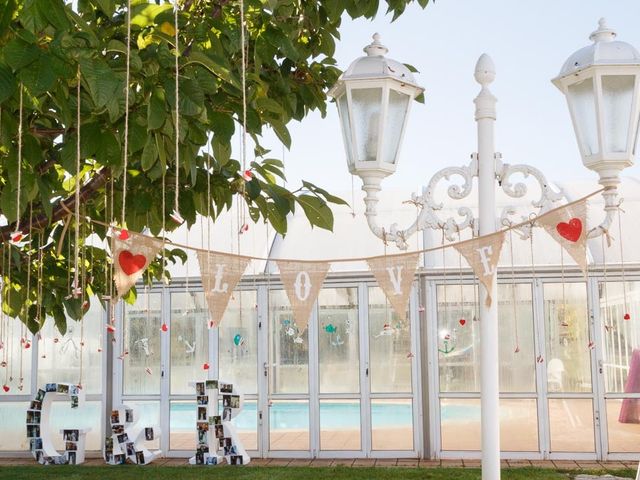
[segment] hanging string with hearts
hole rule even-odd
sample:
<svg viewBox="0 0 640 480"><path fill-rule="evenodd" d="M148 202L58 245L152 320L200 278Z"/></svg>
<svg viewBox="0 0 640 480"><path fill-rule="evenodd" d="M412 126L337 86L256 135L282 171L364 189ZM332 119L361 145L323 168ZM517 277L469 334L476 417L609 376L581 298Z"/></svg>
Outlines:
<svg viewBox="0 0 640 480"><path fill-rule="evenodd" d="M180 55L179 44L179 7L178 0L174 1L174 11L175 51L175 136L175 181L174 204L174 220L178 223L182 223L182 218L179 212L179 177L180 147L180 113L179 102L180 98L179 77L179 59Z"/></svg>
<svg viewBox="0 0 640 480"><path fill-rule="evenodd" d="M446 249L442 247L442 257L443 279L442 284L443 292L444 314L443 319L445 324L449 321L448 308L447 288L446 265ZM443 226L442 229L441 245L444 247L445 243L445 231ZM445 341L447 340L445 337Z"/></svg>
<svg viewBox="0 0 640 480"><path fill-rule="evenodd" d="M610 323L609 312L608 287L607 282L607 265L606 256L605 237L604 234L601 238L601 249L602 253L603 273L603 293L605 302L604 315L604 319L603 324L606 331L608 332L612 329L613 325Z"/></svg>
<svg viewBox="0 0 640 480"><path fill-rule="evenodd" d="M19 110L18 133L17 174L17 187L16 210L16 223L15 232L17 236L21 237L20 225L21 213L21 181L23 140L23 84L19 83Z"/></svg>
<svg viewBox="0 0 640 480"><path fill-rule="evenodd" d="M517 299L515 270L514 263L513 240L513 230L509 230L510 255L511 277L511 290L512 296L511 300L512 306L512 312L514 324L515 345L514 353L520 353L519 338L518 326L517 303Z"/></svg>
<svg viewBox="0 0 640 480"><path fill-rule="evenodd" d="M24 378L23 373L23 358L25 351L29 350L31 346L31 342L27 339L25 322L21 322L21 342L19 370L19 381L18 390L23 391L23 382ZM31 280L31 261L30 259L31 251L28 251L26 260L23 258L26 264L27 274L27 300L24 305L27 315L30 304ZM31 233L33 213L32 202L29 202L29 231Z"/></svg>
<svg viewBox="0 0 640 480"><path fill-rule="evenodd" d="M462 262L462 254L458 253L459 280L460 296L460 314L459 325L464 326L466 322L464 311L465 302L464 297L463 275ZM458 241L461 242L461 234L458 228Z"/></svg>
<svg viewBox="0 0 640 480"><path fill-rule="evenodd" d="M621 213L622 209L618 205L618 225L619 239L620 253L621 271L623 291L623 299L625 312L623 316L623 320L631 320L628 301L627 296L627 289L625 271L624 252L623 247L622 224L622 220Z"/></svg>
<svg viewBox="0 0 640 480"><path fill-rule="evenodd" d="M74 253L74 267L73 294L74 298L78 298L78 288L80 287L79 272L79 259L80 229L80 186L81 180L80 176L81 154L81 76L80 67L78 64L76 78L77 82L76 91L76 100L77 104L76 115L76 163L75 186L75 230Z"/></svg>
<svg viewBox="0 0 640 480"><path fill-rule="evenodd" d="M126 21L127 25L126 48L126 53L125 58L126 62L125 73L125 109L123 151L123 185L122 194L121 217L121 224L122 228L126 228L126 203L127 189L128 167L128 147L129 125L129 107L130 77L131 37L131 0L127 0L127 12Z"/></svg>
<svg viewBox="0 0 640 480"><path fill-rule="evenodd" d="M565 327L570 326L566 320L567 313L566 298L565 272L564 259L564 249L560 243L561 272L562 297L562 311L561 326Z"/></svg>
<svg viewBox="0 0 640 480"><path fill-rule="evenodd" d="M83 243L80 279L81 277L81 297L80 295L81 305L80 331L79 372L79 377L77 385L81 388L83 384L85 335L84 333L85 315L87 312L88 303L85 295L86 279L86 244ZM82 228L82 239L87 238L86 231L86 223L83 223ZM78 244L79 240L76 236L76 241Z"/></svg>

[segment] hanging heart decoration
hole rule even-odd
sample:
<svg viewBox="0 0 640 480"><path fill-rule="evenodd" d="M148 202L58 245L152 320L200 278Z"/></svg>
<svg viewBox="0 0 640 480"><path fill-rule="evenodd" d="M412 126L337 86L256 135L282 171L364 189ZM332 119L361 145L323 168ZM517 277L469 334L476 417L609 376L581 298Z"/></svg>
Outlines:
<svg viewBox="0 0 640 480"><path fill-rule="evenodd" d="M204 370L208 370L210 367L208 363L204 363L202 367Z"/></svg>
<svg viewBox="0 0 640 480"><path fill-rule="evenodd" d="M128 250L124 250L119 253L118 259L120 266L126 275L131 275L135 273L144 268L146 264L146 257L143 255L135 255Z"/></svg>
<svg viewBox="0 0 640 480"><path fill-rule="evenodd" d="M459 321L459 323L462 327L463 326L466 324L466 320L463 318L462 317Z"/></svg>
<svg viewBox="0 0 640 480"><path fill-rule="evenodd" d="M623 320L630 320L631 318L629 313L625 313L623 318L625 319Z"/></svg>
<svg viewBox="0 0 640 480"><path fill-rule="evenodd" d="M582 233L583 228L582 221L578 218L571 218L568 223L564 222L561 222L556 225L556 229L560 236L564 238L569 241L574 243L578 241Z"/></svg>
<svg viewBox="0 0 640 480"><path fill-rule="evenodd" d="M3 384L3 389L5 393L8 392L9 392L10 388L9 386L5 384L4 386Z"/></svg>
<svg viewBox="0 0 640 480"><path fill-rule="evenodd" d="M119 239L122 240L126 240L129 238L129 234L127 230L126 229L122 229L120 232Z"/></svg>
<svg viewBox="0 0 640 480"><path fill-rule="evenodd" d="M166 332L168 331L168 327L166 323L163 323L161 326L161 330L162 332Z"/></svg>

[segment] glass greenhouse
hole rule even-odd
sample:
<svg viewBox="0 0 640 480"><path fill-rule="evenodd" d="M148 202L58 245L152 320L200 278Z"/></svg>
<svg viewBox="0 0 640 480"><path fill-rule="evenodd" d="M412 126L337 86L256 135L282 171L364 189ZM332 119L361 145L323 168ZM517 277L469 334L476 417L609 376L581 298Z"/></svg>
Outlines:
<svg viewBox="0 0 640 480"><path fill-rule="evenodd" d="M77 382L81 360L87 404L75 411L66 403L54 405L52 430L73 424L89 429L87 450L100 450L111 408L122 403L139 407L144 421L160 425L162 434L155 442L167 456L191 456L196 448L196 399L190 382L204 379L203 364L210 364L209 377L231 382L244 394L244 408L235 423L250 454L255 457L379 457L480 458L480 401L478 292L471 270L454 249L422 255L406 318L396 316L364 262L334 263L320 294L301 344L286 332L293 316L273 261L253 261L235 293L219 328L208 329L208 314L195 255L174 270L171 285L139 290L135 305L118 304L115 344L105 334L107 315L95 301L84 321L84 355L80 355L81 327L74 322L62 337L50 321L28 351L20 348L20 327L13 323L13 359L19 359L25 388L0 393L0 451L5 456L29 450L23 416L34 393L47 382ZM499 270L501 441L504 458L640 459L640 250L638 246L640 205L640 180L626 177L620 191L624 199L620 240L616 221L611 248L601 239L590 240L588 278L542 229L536 229L531 242L516 237L503 248ZM362 205L354 209L343 207L335 211L335 233L311 229L303 215L291 218L289 235L278 238L266 225L254 225L239 237L240 215L233 210L214 225L200 224L171 236L176 242L223 251L271 258L335 259L397 253L395 247L385 246L368 231ZM390 193L382 199L381 213L386 223L408 223L415 219L415 207L401 203L406 197ZM598 189L593 183L556 185L570 202ZM412 239L410 250L441 244L439 232ZM599 196L589 201L591 223L599 222L603 207ZM14 361L11 376L18 376L18 362ZM528 209L530 198L519 205ZM451 205L451 215L461 205ZM507 198L497 197L503 207Z"/></svg>

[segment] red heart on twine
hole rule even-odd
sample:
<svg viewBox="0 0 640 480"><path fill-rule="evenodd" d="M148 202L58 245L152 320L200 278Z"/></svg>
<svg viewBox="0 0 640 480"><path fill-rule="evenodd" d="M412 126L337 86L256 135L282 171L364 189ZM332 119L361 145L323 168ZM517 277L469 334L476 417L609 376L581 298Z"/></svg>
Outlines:
<svg viewBox="0 0 640 480"><path fill-rule="evenodd" d="M563 222L557 223L556 229L560 236L574 243L578 241L582 233L582 221L578 218L571 218L568 223Z"/></svg>
<svg viewBox="0 0 640 480"><path fill-rule="evenodd" d="M459 324L462 326L464 326L466 324L466 320L463 318L459 320Z"/></svg>
<svg viewBox="0 0 640 480"><path fill-rule="evenodd" d="M4 386L3 384L3 388L4 392L9 392L10 388L9 386L5 384Z"/></svg>
<svg viewBox="0 0 640 480"><path fill-rule="evenodd" d="M623 318L625 319L623 320L630 320L631 318L629 313L625 313Z"/></svg>
<svg viewBox="0 0 640 480"><path fill-rule="evenodd" d="M109 323L106 327L106 328L109 333L115 333L116 329L114 325L110 324Z"/></svg>
<svg viewBox="0 0 640 480"><path fill-rule="evenodd" d="M124 250L120 252L118 259L121 267L125 274L131 275L143 269L146 264L146 257L143 255L133 255L129 250Z"/></svg>
<svg viewBox="0 0 640 480"><path fill-rule="evenodd" d="M168 331L168 327L166 323L163 323L161 326L161 330L162 332L166 332Z"/></svg>
<svg viewBox="0 0 640 480"><path fill-rule="evenodd" d="M129 234L127 230L126 229L122 229L120 232L119 239L122 240L126 240L129 238Z"/></svg>
<svg viewBox="0 0 640 480"><path fill-rule="evenodd" d="M204 363L202 367L204 370L208 370L210 367L208 363Z"/></svg>

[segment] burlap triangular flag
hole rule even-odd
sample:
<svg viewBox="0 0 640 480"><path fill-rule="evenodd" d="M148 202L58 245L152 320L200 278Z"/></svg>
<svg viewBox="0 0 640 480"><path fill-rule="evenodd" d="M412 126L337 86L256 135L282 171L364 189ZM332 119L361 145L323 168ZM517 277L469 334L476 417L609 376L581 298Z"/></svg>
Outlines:
<svg viewBox="0 0 640 480"><path fill-rule="evenodd" d="M485 305L490 306L492 302L490 294L492 284L500 257L500 253L504 242L504 232L497 232L497 233L484 236L452 245L468 262L477 278L484 286L487 292L487 296L485 299Z"/></svg>
<svg viewBox="0 0 640 480"><path fill-rule="evenodd" d="M146 269L163 247L163 241L158 239L136 234L130 234L125 231L120 232L115 232L112 237L112 251L114 266L114 277L117 293L117 298L123 297L138 280L139 280Z"/></svg>
<svg viewBox="0 0 640 480"><path fill-rule="evenodd" d="M218 327L228 305L231 296L235 288L245 271L247 266L251 259L247 257L223 254L214 252L206 252L198 251L197 256L200 267L203 290L210 314L209 328Z"/></svg>
<svg viewBox="0 0 640 480"><path fill-rule="evenodd" d="M536 221L539 224L557 241L576 262L586 276L587 270L587 258L586 254L587 232L587 206L586 199L571 205L552 210L540 216Z"/></svg>
<svg viewBox="0 0 640 480"><path fill-rule="evenodd" d="M329 263L325 262L304 262L276 261L280 272L281 279L291 305L295 321L299 331L299 335L302 335L308 324L312 308L325 279L329 269Z"/></svg>
<svg viewBox="0 0 640 480"><path fill-rule="evenodd" d="M399 318L405 318L410 294L420 253L413 254L379 257L368 259L367 262L379 285L384 292Z"/></svg>

